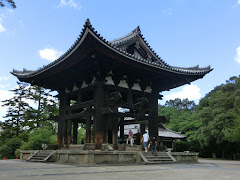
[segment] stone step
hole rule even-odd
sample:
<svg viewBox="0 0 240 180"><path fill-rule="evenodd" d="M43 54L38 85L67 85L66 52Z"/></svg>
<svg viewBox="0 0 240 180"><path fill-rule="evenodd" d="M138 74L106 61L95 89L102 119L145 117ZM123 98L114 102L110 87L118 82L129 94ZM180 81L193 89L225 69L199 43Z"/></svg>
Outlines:
<svg viewBox="0 0 240 180"><path fill-rule="evenodd" d="M163 157L164 159L164 157L169 158L169 156L167 155L156 155L159 157ZM157 156L150 154L152 155L147 155L149 154L143 156L148 157L155 157Z"/></svg>
<svg viewBox="0 0 240 180"><path fill-rule="evenodd" d="M34 157L29 160L44 160L46 158L40 158Z"/></svg>
<svg viewBox="0 0 240 180"><path fill-rule="evenodd" d="M54 151L50 150L46 150L42 151L36 152L38 153L34 155L34 156L29 159L29 161L36 162L46 162L45 159L50 155L52 155L50 154Z"/></svg>
<svg viewBox="0 0 240 180"><path fill-rule="evenodd" d="M28 161L35 162L46 162L43 160L35 159L31 159Z"/></svg>
<svg viewBox="0 0 240 180"><path fill-rule="evenodd" d="M143 151L142 153L143 155L146 159L148 161L147 164L159 164L174 163L174 162L170 156L165 152L157 152L157 156L154 156L151 151L148 151L147 153Z"/></svg>
<svg viewBox="0 0 240 180"><path fill-rule="evenodd" d="M36 157L46 157L50 154L46 155L43 155L39 154L41 155L37 154L33 156Z"/></svg>
<svg viewBox="0 0 240 180"><path fill-rule="evenodd" d="M173 160L169 157L162 157L158 156L155 156L151 157L144 157L149 160L154 159L159 159L164 161L167 160Z"/></svg>
<svg viewBox="0 0 240 180"><path fill-rule="evenodd" d="M175 162L173 161L163 161L165 162L159 161L155 161L157 162L149 162L145 164L170 164Z"/></svg>
<svg viewBox="0 0 240 180"><path fill-rule="evenodd" d="M165 161L163 162L168 161L172 161L172 159L148 159L148 161Z"/></svg>

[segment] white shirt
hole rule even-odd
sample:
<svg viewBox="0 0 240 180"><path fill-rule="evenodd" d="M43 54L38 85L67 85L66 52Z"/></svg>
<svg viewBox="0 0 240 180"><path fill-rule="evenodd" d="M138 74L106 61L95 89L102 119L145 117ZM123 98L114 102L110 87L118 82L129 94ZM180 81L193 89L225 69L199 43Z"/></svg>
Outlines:
<svg viewBox="0 0 240 180"><path fill-rule="evenodd" d="M149 136L146 132L144 135L143 133L143 142L148 142Z"/></svg>

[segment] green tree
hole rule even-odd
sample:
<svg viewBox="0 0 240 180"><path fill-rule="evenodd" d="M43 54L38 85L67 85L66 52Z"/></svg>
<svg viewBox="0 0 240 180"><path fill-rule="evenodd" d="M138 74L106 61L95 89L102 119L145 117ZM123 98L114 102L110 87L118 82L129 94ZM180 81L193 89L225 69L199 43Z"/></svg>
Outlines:
<svg viewBox="0 0 240 180"><path fill-rule="evenodd" d="M240 135L239 131L240 119L240 97L239 99L240 91L240 79L237 77L232 77L226 81L226 84L223 84L215 88L209 93L201 100L197 109L197 113L200 120L201 120L202 124L198 131L198 139L202 147L208 149L208 154L212 153L216 153L220 157L229 157L234 153L239 153L238 145L235 145L240 143Z"/></svg>
<svg viewBox="0 0 240 180"><path fill-rule="evenodd" d="M36 129L32 131L31 132L28 141L21 146L20 149L25 150L41 150L42 148L42 144L56 144L57 136L55 132L51 129L47 128L38 128L40 129Z"/></svg>
<svg viewBox="0 0 240 180"><path fill-rule="evenodd" d="M4 122L3 123L3 127L2 125L3 130L8 132L10 136L13 136L14 134L18 137L20 132L23 131L22 126L22 122L24 121L25 111L29 108L29 104L26 101L26 95L28 83L17 82L18 87L9 91L13 92L13 97L4 101L1 102L3 102L3 106L7 106L8 108L5 118L9 118Z"/></svg>
<svg viewBox="0 0 240 180"><path fill-rule="evenodd" d="M29 127L29 130L40 127L47 126L52 126L53 124L52 122L48 120L50 116L58 115L58 103L56 99L50 93L50 91L38 86L34 85L35 86L29 86L28 91L26 94L26 98L34 102L36 106L28 108L25 112L24 120L24 125Z"/></svg>
<svg viewBox="0 0 240 180"><path fill-rule="evenodd" d="M166 102L164 106L160 106L159 109L159 115L165 116L169 123L165 125L169 128L169 129L183 133L194 131L200 126L200 124L194 115L194 114L196 107L194 101L190 101L187 99L182 100L177 98L176 99L167 101ZM190 133L186 134L189 135L189 134Z"/></svg>
<svg viewBox="0 0 240 180"><path fill-rule="evenodd" d="M81 144L82 139L85 143L86 141L86 131L85 127L82 127L78 129L78 142L76 143Z"/></svg>
<svg viewBox="0 0 240 180"><path fill-rule="evenodd" d="M19 148L21 146L22 142L21 138L17 137L11 137L13 138L9 138L4 144L0 146L0 158L6 157L4 158L10 159L15 158L15 150Z"/></svg>

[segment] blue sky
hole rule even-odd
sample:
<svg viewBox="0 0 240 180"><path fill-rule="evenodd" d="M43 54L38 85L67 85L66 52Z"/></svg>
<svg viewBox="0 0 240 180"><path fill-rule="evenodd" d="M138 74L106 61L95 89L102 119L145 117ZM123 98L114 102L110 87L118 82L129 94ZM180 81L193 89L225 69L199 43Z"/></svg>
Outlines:
<svg viewBox="0 0 240 180"><path fill-rule="evenodd" d="M0 101L12 96L8 90L15 88L17 79L9 73L14 69L21 70L24 68L31 70L35 70L49 63L68 50L77 38L82 30L85 20L89 18L93 26L102 36L108 40L112 40L128 33L139 26L143 35L149 44L164 61L173 66L188 67L198 65L201 67L211 66L214 70L201 79L194 82L189 86L183 86L167 92L163 92L164 100L177 97L182 98L188 98L197 102L216 86L220 85L232 76L239 76L240 72L240 0L156 0L147 1L141 0L124 0L118 1L104 0L100 1L94 0L43 0L39 1L23 0L16 0L17 9L0 8ZM0 106L0 117L4 115L6 109Z"/></svg>

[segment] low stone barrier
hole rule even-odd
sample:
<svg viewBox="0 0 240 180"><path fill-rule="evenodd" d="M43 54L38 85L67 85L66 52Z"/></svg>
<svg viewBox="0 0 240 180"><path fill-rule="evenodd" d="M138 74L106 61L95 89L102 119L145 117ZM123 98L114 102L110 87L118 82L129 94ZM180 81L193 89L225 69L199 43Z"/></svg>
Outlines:
<svg viewBox="0 0 240 180"><path fill-rule="evenodd" d="M20 159L23 160L27 160L28 158L29 157L37 151L38 150L23 150L21 151L20 152Z"/></svg>
<svg viewBox="0 0 240 180"><path fill-rule="evenodd" d="M136 151L132 152L128 151L82 151L64 150L57 150L56 153L56 161L59 162L71 163L80 164L106 164L111 163L109 164L128 163L140 163L141 159Z"/></svg>
<svg viewBox="0 0 240 180"><path fill-rule="evenodd" d="M138 153L140 151L131 151L131 146L128 150L122 151L111 151L89 150L56 150L56 152L52 158L51 159L52 161L65 163L84 164L120 164L124 163L133 164L138 164L143 162L141 158ZM199 153L177 152L171 152L171 155L176 159L178 163L197 163L198 161L198 157ZM20 159L25 160L36 151L34 150L22 150L24 151L20 151ZM139 147L132 147L132 149L138 148Z"/></svg>
<svg viewBox="0 0 240 180"><path fill-rule="evenodd" d="M197 163L198 161L198 157L199 153L195 152L171 152L171 155L178 161L176 162L183 163Z"/></svg>

